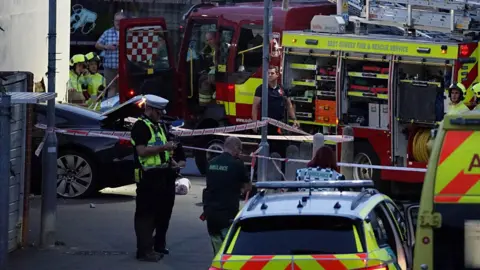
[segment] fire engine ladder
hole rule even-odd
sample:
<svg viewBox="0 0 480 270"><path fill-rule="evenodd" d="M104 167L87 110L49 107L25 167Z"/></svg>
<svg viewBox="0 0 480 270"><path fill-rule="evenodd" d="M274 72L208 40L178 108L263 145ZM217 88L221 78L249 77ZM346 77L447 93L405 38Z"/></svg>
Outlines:
<svg viewBox="0 0 480 270"><path fill-rule="evenodd" d="M401 27L405 29L432 31L453 34L461 34L480 31L480 2L471 0L365 0L365 4L362 8L361 16L351 16L350 21L358 23L388 26Z"/></svg>

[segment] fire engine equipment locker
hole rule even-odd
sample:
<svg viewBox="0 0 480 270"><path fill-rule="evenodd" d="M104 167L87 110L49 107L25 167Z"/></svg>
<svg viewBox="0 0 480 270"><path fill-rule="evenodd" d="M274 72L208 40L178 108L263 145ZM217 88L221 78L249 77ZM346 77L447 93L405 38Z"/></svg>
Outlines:
<svg viewBox="0 0 480 270"><path fill-rule="evenodd" d="M376 103L369 103L369 125L370 127L379 128L380 126L380 104Z"/></svg>

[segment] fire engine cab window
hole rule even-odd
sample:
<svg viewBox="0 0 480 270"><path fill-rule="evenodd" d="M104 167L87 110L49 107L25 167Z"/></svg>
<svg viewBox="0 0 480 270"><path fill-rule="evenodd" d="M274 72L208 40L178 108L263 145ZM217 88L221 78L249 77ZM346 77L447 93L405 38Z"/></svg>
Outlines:
<svg viewBox="0 0 480 270"><path fill-rule="evenodd" d="M226 65L227 63L231 45L232 40L233 36L233 30L229 29L223 29L221 30L220 39L219 53L218 60L218 64L222 65Z"/></svg>
<svg viewBox="0 0 480 270"><path fill-rule="evenodd" d="M268 217L251 218L239 222L236 228L240 230L237 239L231 240L230 245L233 245L232 255L286 255L309 254L341 254L356 253L357 249L353 229L354 224L352 220L344 217L322 216L272 216Z"/></svg>
<svg viewBox="0 0 480 270"><path fill-rule="evenodd" d="M216 33L216 24L194 24L191 29L191 33L187 55L187 63L190 59L197 60L201 60L201 58L207 57L211 50L210 45L211 34ZM215 37L212 38L215 39Z"/></svg>
<svg viewBox="0 0 480 270"><path fill-rule="evenodd" d="M154 27L134 27L127 30L126 37L126 48L127 58L133 69L140 69L153 68L156 70L164 70L170 68L167 44L164 30L159 25Z"/></svg>
<svg viewBox="0 0 480 270"><path fill-rule="evenodd" d="M253 25L245 25L241 27L239 39L237 43L236 70L239 72L255 72L262 64L262 54L263 34L263 30L261 26Z"/></svg>

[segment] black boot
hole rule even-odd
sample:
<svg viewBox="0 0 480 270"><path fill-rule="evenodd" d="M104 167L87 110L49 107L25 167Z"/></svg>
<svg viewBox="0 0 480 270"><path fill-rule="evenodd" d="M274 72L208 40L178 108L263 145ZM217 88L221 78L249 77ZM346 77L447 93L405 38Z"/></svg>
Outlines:
<svg viewBox="0 0 480 270"><path fill-rule="evenodd" d="M161 249L159 248L155 248L155 252L163 255L169 255L169 249L165 248Z"/></svg>
<svg viewBox="0 0 480 270"><path fill-rule="evenodd" d="M163 254L155 253L157 252L150 252L146 254L141 254L137 252L137 257L136 255L137 260L149 262L157 262L161 260L163 258Z"/></svg>

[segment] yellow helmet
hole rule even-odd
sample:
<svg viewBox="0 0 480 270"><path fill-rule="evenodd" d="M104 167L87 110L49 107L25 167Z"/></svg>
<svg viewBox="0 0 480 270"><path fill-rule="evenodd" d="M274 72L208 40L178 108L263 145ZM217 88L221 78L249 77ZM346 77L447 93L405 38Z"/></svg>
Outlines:
<svg viewBox="0 0 480 270"><path fill-rule="evenodd" d="M464 85L460 83L453 83L448 89L448 95L450 99L451 97L452 90L460 90L461 96L460 95L460 100L463 100L465 96L467 93L467 91Z"/></svg>
<svg viewBox="0 0 480 270"><path fill-rule="evenodd" d="M100 62L101 59L100 58L95 52L91 52L85 55L86 61L93 61Z"/></svg>
<svg viewBox="0 0 480 270"><path fill-rule="evenodd" d="M478 101L480 98L480 83L476 83L472 88L472 90Z"/></svg>
<svg viewBox="0 0 480 270"><path fill-rule="evenodd" d="M70 66L72 67L76 64L81 63L85 63L86 61L85 56L82 54L77 54L73 56L72 57L70 60Z"/></svg>

